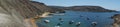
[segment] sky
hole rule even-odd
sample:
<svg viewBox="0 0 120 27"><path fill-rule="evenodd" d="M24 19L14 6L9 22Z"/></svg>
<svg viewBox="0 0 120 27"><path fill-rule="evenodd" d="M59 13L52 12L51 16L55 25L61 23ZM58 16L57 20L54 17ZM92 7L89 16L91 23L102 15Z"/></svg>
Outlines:
<svg viewBox="0 0 120 27"><path fill-rule="evenodd" d="M120 0L33 0L36 1L41 2L47 4L45 5L49 5L62 6L76 6L89 5L96 6L100 6L107 9L120 11Z"/></svg>

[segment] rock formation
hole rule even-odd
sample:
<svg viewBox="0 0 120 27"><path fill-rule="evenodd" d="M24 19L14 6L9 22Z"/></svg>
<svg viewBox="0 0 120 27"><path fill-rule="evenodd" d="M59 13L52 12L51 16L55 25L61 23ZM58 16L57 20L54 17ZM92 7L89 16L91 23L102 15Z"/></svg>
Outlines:
<svg viewBox="0 0 120 27"><path fill-rule="evenodd" d="M120 14L116 14L113 16L112 17L114 20L113 27L119 27L120 23Z"/></svg>

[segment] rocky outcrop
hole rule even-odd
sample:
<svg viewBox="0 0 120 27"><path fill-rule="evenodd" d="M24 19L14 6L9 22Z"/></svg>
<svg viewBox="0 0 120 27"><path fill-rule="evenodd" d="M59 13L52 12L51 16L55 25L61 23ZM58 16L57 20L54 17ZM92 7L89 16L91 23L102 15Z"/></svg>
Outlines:
<svg viewBox="0 0 120 27"><path fill-rule="evenodd" d="M114 19L113 27L119 27L120 23L120 14L116 14L112 16L112 19Z"/></svg>
<svg viewBox="0 0 120 27"><path fill-rule="evenodd" d="M68 7L56 6L48 6L50 7L62 9L67 10L79 11L88 12L117 12L114 10L109 10L99 6L74 6Z"/></svg>

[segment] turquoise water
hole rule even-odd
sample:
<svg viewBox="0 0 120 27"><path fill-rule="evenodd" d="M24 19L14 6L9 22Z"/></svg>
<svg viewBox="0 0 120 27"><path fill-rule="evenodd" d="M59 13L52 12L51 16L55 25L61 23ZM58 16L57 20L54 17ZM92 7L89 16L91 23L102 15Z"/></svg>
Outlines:
<svg viewBox="0 0 120 27"><path fill-rule="evenodd" d="M37 23L39 26L40 27L55 27L59 22L60 24L59 18L61 18L65 21L63 21L61 26L59 27L76 27L76 23L78 22L82 22L81 23L79 27L93 27L91 24L93 22L97 22L97 25L95 27L112 27L112 23L115 21L109 17L113 16L113 15L118 13L113 12L104 12L106 13L100 12L102 13L98 12L86 12L72 11L65 11L67 12L63 14L65 15L49 15L53 17L48 17L39 19L37 22ZM48 23L44 23L44 19L45 21L47 19L51 21ZM75 22L72 24L67 23L70 21L73 20ZM89 18L89 20L86 19Z"/></svg>

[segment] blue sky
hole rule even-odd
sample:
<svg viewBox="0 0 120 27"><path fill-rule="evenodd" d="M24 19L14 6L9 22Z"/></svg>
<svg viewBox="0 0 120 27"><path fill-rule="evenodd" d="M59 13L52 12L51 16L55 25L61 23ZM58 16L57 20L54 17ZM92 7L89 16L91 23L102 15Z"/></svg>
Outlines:
<svg viewBox="0 0 120 27"><path fill-rule="evenodd" d="M42 2L46 4L46 5L50 5L61 6L78 6L87 5L100 6L111 10L115 10L120 11L120 0L33 0L35 1Z"/></svg>

